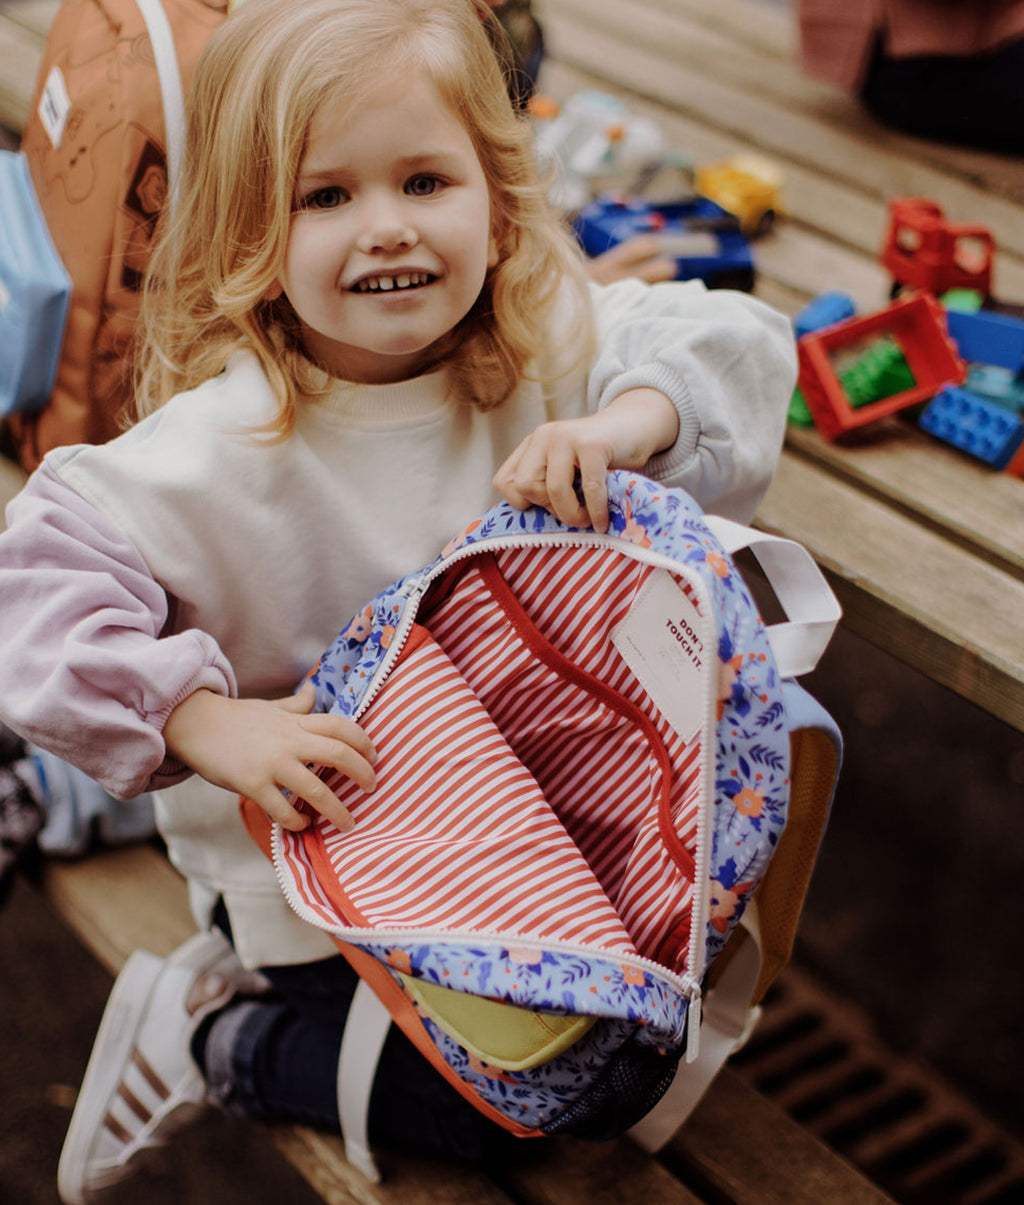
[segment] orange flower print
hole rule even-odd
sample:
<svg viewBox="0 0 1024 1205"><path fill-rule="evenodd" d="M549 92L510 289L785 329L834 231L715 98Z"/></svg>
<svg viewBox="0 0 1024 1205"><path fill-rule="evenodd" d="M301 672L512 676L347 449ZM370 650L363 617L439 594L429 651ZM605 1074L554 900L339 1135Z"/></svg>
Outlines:
<svg viewBox="0 0 1024 1205"><path fill-rule="evenodd" d="M725 933L729 927L729 922L735 914L740 900L750 891L754 884L750 882L739 884L733 889L729 889L719 882L712 879L711 886L711 898L710 921L712 927L719 933Z"/></svg>
<svg viewBox="0 0 1024 1205"><path fill-rule="evenodd" d="M533 949L526 947L510 947L508 950L508 957L511 962L522 965L541 966L543 956L540 950Z"/></svg>
<svg viewBox="0 0 1024 1205"><path fill-rule="evenodd" d="M739 812L744 816L757 817L762 814L764 803L764 796L748 787L741 790L734 798L733 802Z"/></svg>
<svg viewBox="0 0 1024 1205"><path fill-rule="evenodd" d="M395 627L389 624L382 629L381 636L381 646L385 649L389 648L395 633Z"/></svg>
<svg viewBox="0 0 1024 1205"><path fill-rule="evenodd" d="M645 982L645 974L642 969L631 965L620 964L624 980L627 984L638 986L643 986Z"/></svg>
<svg viewBox="0 0 1024 1205"><path fill-rule="evenodd" d="M646 531L642 525L634 521L628 497L625 503L626 524L622 534L624 539L645 548L651 546L651 541Z"/></svg>
<svg viewBox="0 0 1024 1205"><path fill-rule="evenodd" d="M366 641L370 634L372 626L372 608L368 605L363 612L356 616L342 633L342 637L362 643Z"/></svg>
<svg viewBox="0 0 1024 1205"><path fill-rule="evenodd" d="M729 576L730 569L726 560L719 554L715 552L708 552L706 555L706 561L718 577L725 578Z"/></svg>
<svg viewBox="0 0 1024 1205"><path fill-rule="evenodd" d="M395 969L406 974L411 974L412 970L411 958L408 952L404 950L396 949L390 951L387 956L387 963Z"/></svg>
<svg viewBox="0 0 1024 1205"><path fill-rule="evenodd" d="M741 655L736 655L728 660L720 662L719 667L717 698L717 719L721 720L725 708L725 704L731 696L733 685L742 667L743 659Z"/></svg>
<svg viewBox="0 0 1024 1205"><path fill-rule="evenodd" d="M445 546L442 551L441 556L443 557L448 555L456 549L475 529L481 525L482 520L478 519L473 522L458 535L452 538Z"/></svg>

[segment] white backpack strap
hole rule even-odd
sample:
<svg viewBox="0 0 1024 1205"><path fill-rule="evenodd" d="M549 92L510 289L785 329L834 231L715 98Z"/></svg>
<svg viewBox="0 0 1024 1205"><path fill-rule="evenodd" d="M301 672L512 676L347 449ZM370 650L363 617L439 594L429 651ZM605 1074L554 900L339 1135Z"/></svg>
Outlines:
<svg viewBox="0 0 1024 1205"><path fill-rule="evenodd" d="M158 74L165 123L167 148L168 204L173 209L183 153L185 133L185 110L184 93L173 34L161 0L136 0L148 31Z"/></svg>
<svg viewBox="0 0 1024 1205"><path fill-rule="evenodd" d="M391 1016L372 989L360 978L357 986L346 1022L338 1064L337 1095L341 1128L347 1160L373 1183L379 1183L381 1178L370 1148L368 1137L368 1116L371 1092L380 1055L391 1024Z"/></svg>
<svg viewBox="0 0 1024 1205"><path fill-rule="evenodd" d="M761 1009L750 1004L760 978L762 960L756 905L752 900L740 923L746 934L741 938L737 933L738 947L715 984L704 998L698 1057L692 1062L682 1062L668 1091L655 1107L629 1131L630 1136L645 1150L652 1153L661 1149L690 1115L729 1057L746 1042L761 1017Z"/></svg>
<svg viewBox="0 0 1024 1205"><path fill-rule="evenodd" d="M778 669L783 677L796 677L813 670L830 641L841 615L839 603L813 558L800 544L714 515L705 515L705 522L730 555L748 547L757 559L789 621L768 625L769 638Z"/></svg>

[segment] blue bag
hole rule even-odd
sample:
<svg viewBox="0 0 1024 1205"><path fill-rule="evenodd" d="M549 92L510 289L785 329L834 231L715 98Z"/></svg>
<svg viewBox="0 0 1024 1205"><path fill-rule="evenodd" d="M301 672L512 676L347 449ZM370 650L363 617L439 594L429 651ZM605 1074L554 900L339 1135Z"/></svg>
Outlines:
<svg viewBox="0 0 1024 1205"><path fill-rule="evenodd" d="M64 333L71 292L71 280L53 244L29 174L27 160L18 152L0 152L0 361L0 415L37 412L44 406L51 392Z"/></svg>

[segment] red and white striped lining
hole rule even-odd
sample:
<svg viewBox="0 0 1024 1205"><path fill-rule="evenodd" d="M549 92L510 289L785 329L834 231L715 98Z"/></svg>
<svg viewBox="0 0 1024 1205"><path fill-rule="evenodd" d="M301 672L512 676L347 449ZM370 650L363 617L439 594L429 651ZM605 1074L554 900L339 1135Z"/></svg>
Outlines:
<svg viewBox="0 0 1024 1205"><path fill-rule="evenodd" d="M668 934L673 950L684 937L692 899L693 850L699 815L699 750L686 745L659 713L609 639L652 570L641 562L602 549L545 547L472 558L443 602L422 614L437 644L421 633L413 637L362 722L378 747L378 790L368 798L340 775L328 779L357 821L353 832L343 835L319 820L296 868L305 901L331 924L332 898L349 924L385 927L444 927L548 938L658 957Z"/></svg>
<svg viewBox="0 0 1024 1205"><path fill-rule="evenodd" d="M369 797L336 771L324 776L354 817L355 829L344 835L322 819L315 825L327 865L317 868L346 921L359 927L467 929L577 942L613 952L633 952L632 944L589 867L542 796L536 782L510 750L500 732L439 645L422 629L415 629L384 690L367 709L361 721L378 750L377 789Z"/></svg>

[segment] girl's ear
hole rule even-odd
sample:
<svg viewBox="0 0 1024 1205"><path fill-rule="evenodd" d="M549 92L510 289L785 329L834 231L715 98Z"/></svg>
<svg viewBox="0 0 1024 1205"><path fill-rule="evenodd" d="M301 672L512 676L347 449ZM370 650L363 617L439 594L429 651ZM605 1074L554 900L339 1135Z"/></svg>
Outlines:
<svg viewBox="0 0 1024 1205"><path fill-rule="evenodd" d="M283 293L283 287L279 280L275 280L267 289L263 295L263 300L270 302L277 300Z"/></svg>

